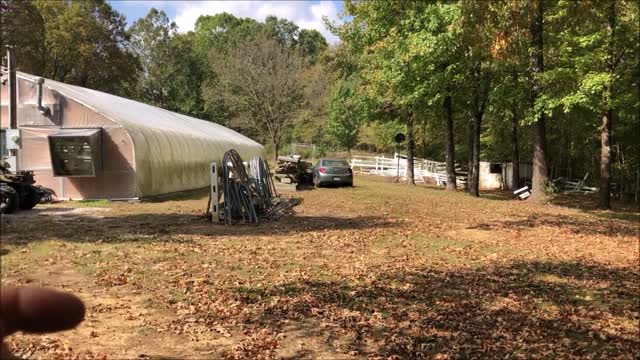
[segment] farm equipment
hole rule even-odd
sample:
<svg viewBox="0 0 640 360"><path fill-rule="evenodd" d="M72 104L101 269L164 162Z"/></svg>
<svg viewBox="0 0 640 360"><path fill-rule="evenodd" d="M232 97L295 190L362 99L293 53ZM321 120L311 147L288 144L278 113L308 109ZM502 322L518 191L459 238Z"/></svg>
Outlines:
<svg viewBox="0 0 640 360"><path fill-rule="evenodd" d="M16 173L9 172L9 165L5 160L0 160L0 214L9 214L19 210L27 210L31 209L41 202L50 202L55 194L53 190L41 186L35 185L34 175L32 171L20 171Z"/></svg>

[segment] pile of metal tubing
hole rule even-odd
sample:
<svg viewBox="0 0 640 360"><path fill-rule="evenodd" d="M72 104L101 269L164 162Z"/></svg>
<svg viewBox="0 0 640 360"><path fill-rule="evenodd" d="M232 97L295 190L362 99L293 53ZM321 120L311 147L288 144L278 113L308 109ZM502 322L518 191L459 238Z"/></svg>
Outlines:
<svg viewBox="0 0 640 360"><path fill-rule="evenodd" d="M227 224L247 223L252 224L258 224L261 219L272 220L277 220L283 216L294 213L293 207L301 203L301 199L291 198L285 198L277 195L271 176L268 165L263 158L255 158L250 161L249 165L251 176L247 173L244 163L236 150L232 149L224 154L221 168L222 173L223 204L221 208L221 219Z"/></svg>

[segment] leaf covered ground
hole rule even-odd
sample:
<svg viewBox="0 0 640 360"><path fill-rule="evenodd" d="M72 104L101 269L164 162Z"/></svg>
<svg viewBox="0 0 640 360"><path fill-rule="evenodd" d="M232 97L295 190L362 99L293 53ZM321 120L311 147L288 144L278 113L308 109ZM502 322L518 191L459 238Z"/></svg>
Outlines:
<svg viewBox="0 0 640 360"><path fill-rule="evenodd" d="M384 183L380 178L358 176L354 188L320 189L295 193L305 201L297 209L297 215L257 226L228 226L208 224L202 215L206 202L206 195L155 203L111 203L90 207L61 203L18 215L2 216L2 283L29 284L62 288L78 294L88 306L87 318L76 330L45 336L15 335L7 341L17 354L29 358L141 358L219 358L240 359L369 358L378 359L508 357L525 358L635 358L640 347L639 213L588 210L515 201L495 193L476 200L462 193L449 194L437 189Z"/></svg>

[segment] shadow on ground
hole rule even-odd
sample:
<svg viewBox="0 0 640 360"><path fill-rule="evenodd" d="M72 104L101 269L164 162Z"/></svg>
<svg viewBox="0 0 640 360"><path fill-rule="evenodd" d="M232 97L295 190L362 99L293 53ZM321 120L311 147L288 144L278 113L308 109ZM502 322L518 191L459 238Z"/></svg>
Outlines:
<svg viewBox="0 0 640 360"><path fill-rule="evenodd" d="M547 214L543 215L537 214L532 214L525 218L514 220L509 220L486 223L482 223L468 228L470 229L487 230L492 230L496 228L521 229L530 229L543 226L556 227L566 229L575 234L615 236L619 235L635 237L640 236L640 227L637 222L634 224L627 221L620 222L616 221L594 219L594 220L558 214Z"/></svg>
<svg viewBox="0 0 640 360"><path fill-rule="evenodd" d="M575 262L522 262L478 269L449 271L432 268L383 272L360 282L306 280L264 287L241 287L237 289L237 298L245 309L243 323L261 327L280 328L314 319L323 325L306 331L322 334L340 351L381 358L431 358L443 354L457 358L505 356L529 357L617 357L632 358L637 355L640 344L638 305L639 291L638 269L615 269Z"/></svg>
<svg viewBox="0 0 640 360"><path fill-rule="evenodd" d="M183 235L218 236L244 236L293 235L312 231L353 230L371 228L387 228L401 225L397 222L392 222L382 217L370 216L346 217L318 216L286 216L277 221L265 221L258 225L225 225L208 221L205 216L200 214L156 213L147 213L127 215L114 215L107 211L91 212L70 212L65 208L50 208L42 211L50 213L45 216L38 216L37 211L27 216L16 215L2 216L2 244L23 244L43 240L59 240L75 242L122 242L143 240L148 241L166 241ZM37 216L38 221L33 220Z"/></svg>
<svg viewBox="0 0 640 360"><path fill-rule="evenodd" d="M575 208L586 211L598 210L598 200L596 192L592 194L572 193L566 193L564 194L558 194L551 199L552 204L571 208ZM640 211L639 205L632 202L617 201L612 199L612 210L618 213L635 214L637 215Z"/></svg>
<svg viewBox="0 0 640 360"><path fill-rule="evenodd" d="M483 190L481 191L480 192L480 197L484 199L495 200L504 201L513 200L517 200L513 195L511 192L502 190Z"/></svg>

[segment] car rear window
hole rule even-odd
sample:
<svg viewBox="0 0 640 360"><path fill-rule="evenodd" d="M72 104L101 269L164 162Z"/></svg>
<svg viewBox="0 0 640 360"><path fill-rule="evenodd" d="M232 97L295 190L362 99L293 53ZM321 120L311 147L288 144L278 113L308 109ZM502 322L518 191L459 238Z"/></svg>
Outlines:
<svg viewBox="0 0 640 360"><path fill-rule="evenodd" d="M349 165L346 161L342 160L323 160L323 165L326 166L331 166L335 167L344 166L349 166Z"/></svg>

